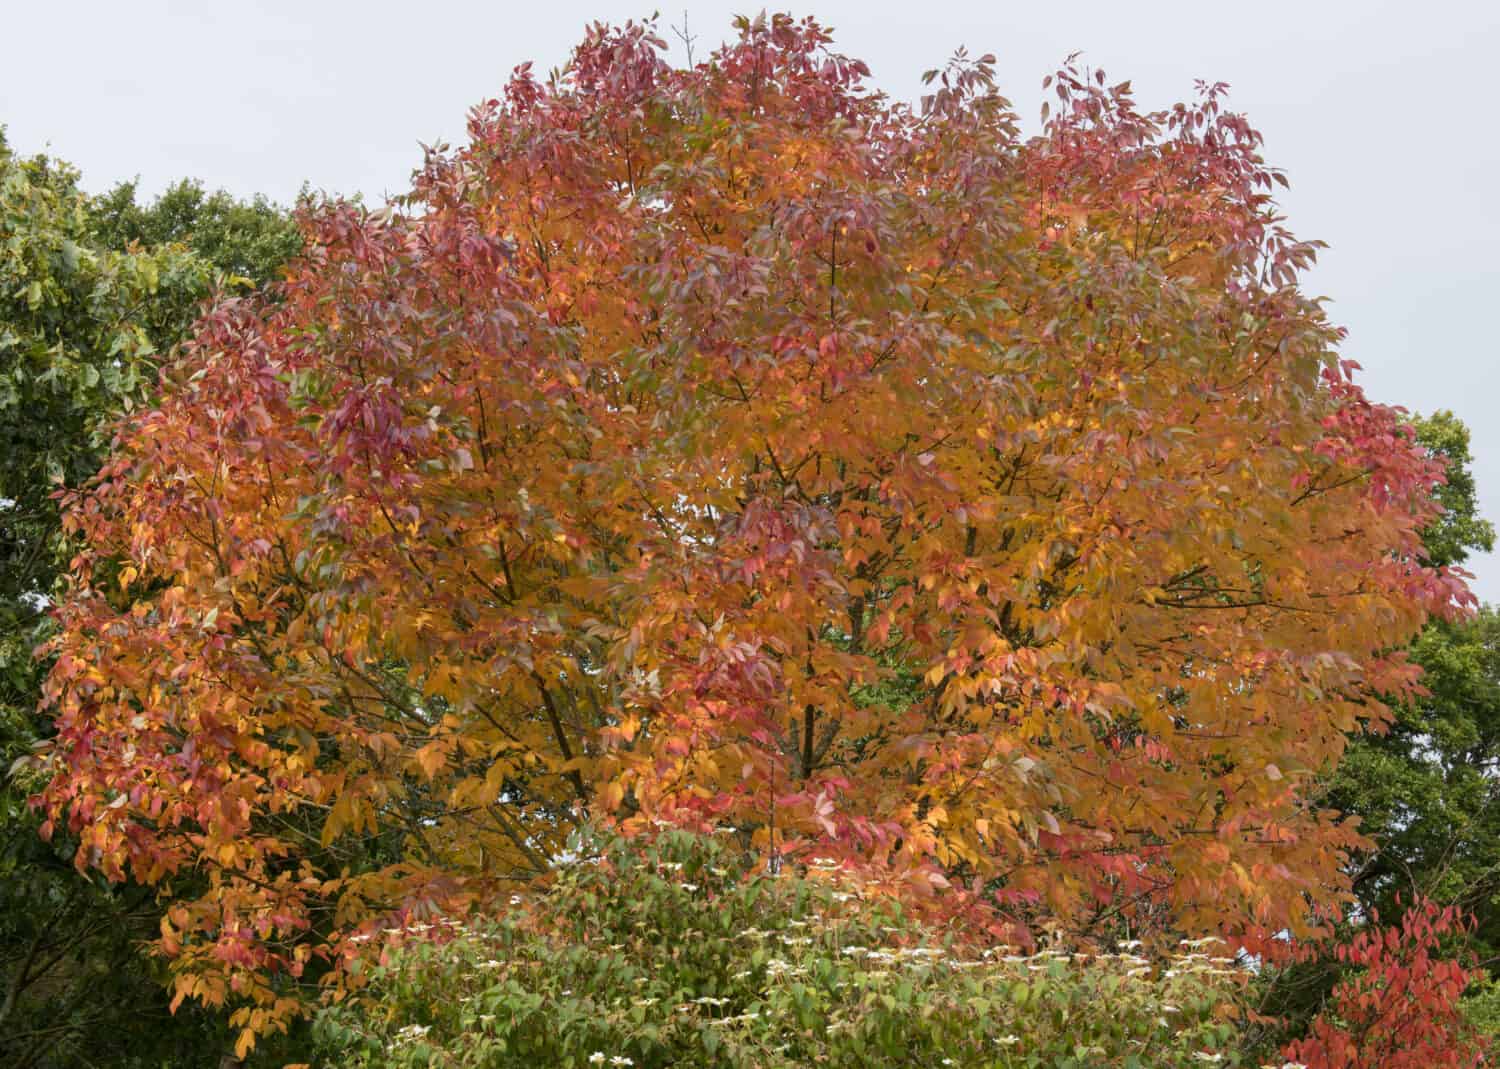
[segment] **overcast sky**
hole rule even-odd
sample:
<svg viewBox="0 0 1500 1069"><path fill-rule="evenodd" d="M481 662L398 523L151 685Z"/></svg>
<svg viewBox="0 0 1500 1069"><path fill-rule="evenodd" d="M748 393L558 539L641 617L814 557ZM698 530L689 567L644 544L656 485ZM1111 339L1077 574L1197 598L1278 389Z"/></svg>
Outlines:
<svg viewBox="0 0 1500 1069"><path fill-rule="evenodd" d="M876 85L901 99L919 95L921 74L960 47L996 53L1003 89L1029 119L1041 104L1039 80L1075 49L1114 80L1131 79L1144 106L1163 106L1190 93L1195 78L1230 82L1232 103L1265 133L1267 159L1288 171L1293 187L1281 197L1297 235L1331 243L1307 285L1332 299L1332 317L1351 331L1343 354L1362 362L1370 395L1421 412L1451 408L1471 427L1484 514L1500 518L1500 366L1496 322L1500 307L1500 186L1496 80L1486 73L1500 55L1500 2L1340 0L989 2L818 0L788 9L835 27L838 49L868 61ZM648 16L652 9L613 0L467 3L446 0L337 2L0 0L0 120L16 150L52 152L79 165L91 190L137 175L148 192L186 175L244 196L258 191L288 202L302 185L371 198L405 190L423 144L462 137L467 108L497 91L514 65L530 58L542 71L560 64L588 21ZM727 35L732 13L758 7L690 0L686 19L701 52ZM1471 562L1482 598L1500 602L1500 560L1492 555ZM674 0L659 24L684 57L668 26L682 23L684 0Z"/></svg>

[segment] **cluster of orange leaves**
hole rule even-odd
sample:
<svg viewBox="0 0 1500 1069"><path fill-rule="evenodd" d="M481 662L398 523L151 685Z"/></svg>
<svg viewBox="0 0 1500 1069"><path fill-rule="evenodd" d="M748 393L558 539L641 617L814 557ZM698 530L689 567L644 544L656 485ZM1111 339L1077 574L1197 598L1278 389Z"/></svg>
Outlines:
<svg viewBox="0 0 1500 1069"><path fill-rule="evenodd" d="M1420 540L1441 474L1389 410L1366 401L1333 351L1341 334L1296 284L1315 251L1282 229L1256 133L1207 86L1195 103L1143 115L1126 87L1063 70L1043 133L1024 138L984 59L954 61L917 111L863 88L864 65L834 53L822 28L781 17L742 22L738 39L689 70L668 66L650 27L593 28L561 74L545 84L521 67L501 97L473 110L465 148L430 152L406 200L382 212L335 202L308 216L309 249L273 298L219 304L165 374L159 407L124 424L97 483L70 501L68 525L80 541L46 694L58 726L44 806L82 839L78 863L163 886L171 902L161 929L182 996L237 1001L247 1035L275 1025L379 927L487 901L542 873L585 817L734 828L748 848L787 857L811 843L906 895L1004 924L1184 932L1307 927L1308 905L1338 898L1341 862L1358 835L1303 791L1416 675L1398 652L1428 617L1468 598L1460 579L1424 566Z"/></svg>

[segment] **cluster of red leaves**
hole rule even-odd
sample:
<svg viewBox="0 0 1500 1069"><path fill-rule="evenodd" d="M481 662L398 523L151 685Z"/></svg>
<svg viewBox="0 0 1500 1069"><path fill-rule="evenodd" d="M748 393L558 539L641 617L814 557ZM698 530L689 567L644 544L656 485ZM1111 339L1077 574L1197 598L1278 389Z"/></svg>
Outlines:
<svg viewBox="0 0 1500 1069"><path fill-rule="evenodd" d="M1489 1045L1464 1018L1458 1000L1480 973L1442 956L1442 938L1463 931L1463 918L1455 907L1442 908L1428 900L1420 900L1407 909L1398 926L1381 927L1377 915L1370 926L1336 949L1337 960L1356 971L1339 982L1332 993L1330 1003L1311 1025L1307 1036L1288 1045L1285 1056L1312 1069L1471 1069L1484 1064Z"/></svg>
<svg viewBox="0 0 1500 1069"><path fill-rule="evenodd" d="M185 997L245 999L238 1022L257 1031L296 1011L296 980L389 923L489 900L545 872L572 827L591 816L730 828L749 849L786 856L811 843L894 890L996 925L1059 924L1087 936L1123 922L1143 932L1308 928L1307 903L1337 901L1355 831L1299 794L1416 676L1399 652L1428 617L1468 598L1459 578L1424 566L1421 539L1443 471L1337 364L1338 331L1294 283L1315 250L1282 229L1256 133L1207 86L1198 102L1143 115L1125 87L1063 71L1044 134L1024 140L984 58L949 67L920 114L861 87L864 65L833 53L821 27L781 16L740 23L740 37L691 70L669 68L649 28L592 29L561 76L540 84L526 67L471 116L467 147L430 153L406 202L382 213L337 203L308 218L308 252L272 301L220 305L167 374L159 407L122 427L112 460L66 521L81 541L47 692L58 726L44 806L82 838L78 863L171 888L163 935Z"/></svg>

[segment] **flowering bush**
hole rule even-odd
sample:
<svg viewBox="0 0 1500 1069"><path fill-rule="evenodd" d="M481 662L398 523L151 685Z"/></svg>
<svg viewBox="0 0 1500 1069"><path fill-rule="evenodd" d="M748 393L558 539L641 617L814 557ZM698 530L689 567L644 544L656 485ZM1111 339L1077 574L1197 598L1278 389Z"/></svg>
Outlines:
<svg viewBox="0 0 1500 1069"><path fill-rule="evenodd" d="M497 917L392 930L390 944L370 955L365 988L321 1016L316 1031L327 1064L371 1069L536 1066L807 1066L1117 1067L1135 1069L1240 1065L1231 1013L1237 970L1204 944L1190 945L1173 961L1153 963L1129 952L1087 956L1052 947L1030 955L965 947L954 934L918 924L889 901L873 898L830 863L774 876L755 870L730 839L671 831L634 843L598 834L579 841L544 895L517 897Z"/></svg>

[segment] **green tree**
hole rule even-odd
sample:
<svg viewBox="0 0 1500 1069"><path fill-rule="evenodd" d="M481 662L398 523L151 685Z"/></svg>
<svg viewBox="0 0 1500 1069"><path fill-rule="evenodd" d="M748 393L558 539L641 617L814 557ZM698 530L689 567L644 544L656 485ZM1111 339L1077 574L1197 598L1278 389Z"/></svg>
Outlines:
<svg viewBox="0 0 1500 1069"><path fill-rule="evenodd" d="M1396 916L1395 897L1424 893L1444 903L1459 904L1474 913L1479 925L1474 941L1488 958L1500 948L1500 785L1494 775L1500 760L1500 613L1487 606L1471 622L1431 624L1413 647L1413 657L1423 665L1429 698L1401 708L1388 734L1359 740L1338 774L1332 799L1346 811L1360 814L1365 830L1380 844L1361 864L1354 888L1365 908Z"/></svg>
<svg viewBox="0 0 1500 1069"><path fill-rule="evenodd" d="M187 331L204 301L220 288L265 281L298 244L297 230L285 213L260 200L247 205L183 182L154 204L136 205L133 187L123 186L95 201L83 193L76 170L52 158L16 156L0 133L0 772L0 865L0 1064L17 1068L69 1065L153 1066L210 1064L223 1044L223 1025L201 1012L170 1017L155 963L138 950L158 927L154 893L139 887L111 887L74 870L70 841L41 842L26 797L34 788L25 759L50 726L35 714L42 671L32 652L48 633L48 596L68 560L53 492L61 485L79 485L96 471L113 420L144 405L151 397L158 362Z"/></svg>
<svg viewBox="0 0 1500 1069"><path fill-rule="evenodd" d="M1399 917L1396 896L1422 895L1472 911L1479 923L1474 946L1486 959L1500 951L1500 781L1495 774L1500 767L1500 612L1488 605L1467 621L1432 621L1412 646L1411 656L1423 669L1427 697L1392 707L1396 718L1385 733L1362 736L1354 743L1331 783L1330 804L1360 818L1363 831L1376 841L1376 849L1362 859L1354 887L1363 911ZM1493 549L1494 525L1478 515L1468 429L1448 411L1415 422L1419 440L1447 463L1448 483L1438 492L1448 513L1423 536L1433 563L1462 566L1471 551Z"/></svg>
<svg viewBox="0 0 1500 1069"><path fill-rule="evenodd" d="M151 203L138 202L138 182L124 182L92 200L89 207L94 235L103 246L123 250L134 244L144 249L183 244L225 273L261 285L276 280L284 264L301 250L301 235L289 222L286 211L260 195L249 201L239 201L225 191L207 192L199 181L184 179L171 186Z"/></svg>
<svg viewBox="0 0 1500 1069"><path fill-rule="evenodd" d="M1377 914L1392 922L1419 896L1472 913L1476 928L1450 950L1472 953L1492 970L1500 959L1500 717L1500 609L1485 605L1470 620L1432 620L1413 644L1409 655L1423 670L1424 698L1392 705L1394 719L1385 732L1361 735L1352 741L1340 766L1329 781L1325 804L1360 820L1360 830L1375 843L1374 849L1358 859L1352 888L1358 902L1355 923ZM1468 428L1449 411L1414 420L1418 441L1446 463L1447 484L1437 491L1447 513L1424 533L1424 543L1434 564L1463 566L1470 553L1494 548L1495 526L1478 514ZM1290 1031L1296 1032L1311 1018L1346 969L1329 954L1279 973L1268 994L1267 1008L1286 1017ZM1500 1002L1492 994L1474 1009L1500 1019L1492 1007Z"/></svg>

